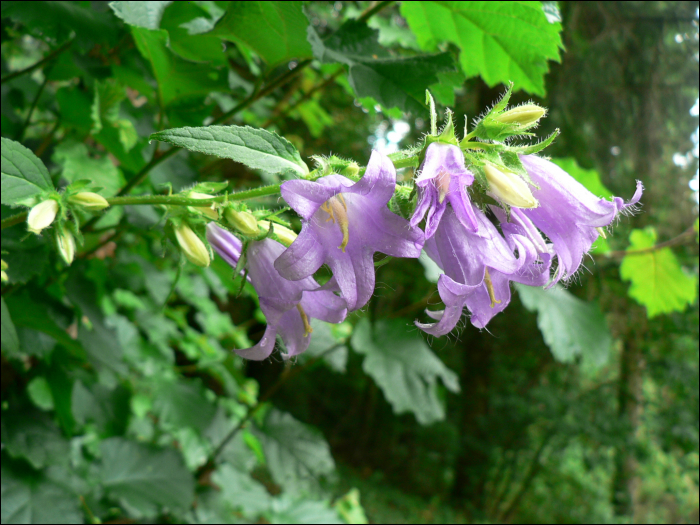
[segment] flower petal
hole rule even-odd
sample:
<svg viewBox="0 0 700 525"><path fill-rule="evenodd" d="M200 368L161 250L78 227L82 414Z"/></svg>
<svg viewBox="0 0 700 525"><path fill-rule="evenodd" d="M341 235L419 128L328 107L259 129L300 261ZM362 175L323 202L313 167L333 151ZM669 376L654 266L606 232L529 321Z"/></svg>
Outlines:
<svg viewBox="0 0 700 525"><path fill-rule="evenodd" d="M270 356L275 347L277 330L273 325L268 324L262 338L259 343L250 348L242 349L234 349L235 353L246 359L259 361L265 359Z"/></svg>
<svg viewBox="0 0 700 525"><path fill-rule="evenodd" d="M386 203L393 197L396 186L396 171L392 162L387 156L375 150L372 153L366 170L362 178L355 184L351 187L350 192L370 197L378 202Z"/></svg>
<svg viewBox="0 0 700 525"><path fill-rule="evenodd" d="M297 281L309 277L314 273L323 265L326 254L324 248L320 243L314 230L309 223L305 222L302 225L302 230L296 239L289 248L282 253L274 262L274 266L281 276L292 281Z"/></svg>

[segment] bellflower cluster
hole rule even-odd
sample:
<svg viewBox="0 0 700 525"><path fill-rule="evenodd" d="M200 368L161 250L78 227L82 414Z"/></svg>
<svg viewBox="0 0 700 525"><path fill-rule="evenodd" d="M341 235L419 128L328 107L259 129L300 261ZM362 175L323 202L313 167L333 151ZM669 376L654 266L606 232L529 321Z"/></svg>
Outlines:
<svg viewBox="0 0 700 525"><path fill-rule="evenodd" d="M556 135L532 146L510 146L509 138L527 134L547 112L533 103L507 110L509 92L495 105L459 143L455 136L450 113L441 135L437 135L434 111L431 115L432 131L420 153L422 163L415 177L415 207L408 221L387 207L398 188L394 163L385 155L374 150L364 175L357 181L358 165L351 163L355 170L336 169L354 178L335 174L283 182L280 192L285 202L301 217L302 227L298 236L282 226L258 220L252 213L225 207L221 218L247 240L245 244L230 232L212 223L207 228L207 237L216 252L245 275L257 291L268 325L262 340L252 348L236 351L246 359L266 359L274 349L277 334L284 342L290 357L304 351L309 346L311 317L334 323L342 322L348 313L365 306L375 290L374 252L394 257L417 258L423 249L443 271L436 284L445 309L426 312L433 322L415 324L430 335L441 336L453 330L467 308L472 325L483 329L495 315L507 308L511 297L511 281L531 286L548 287L575 274L596 238L623 212L634 209L644 190L640 181L631 201L599 199L557 165L533 154L549 144ZM325 264L333 275L322 287L312 276Z"/></svg>

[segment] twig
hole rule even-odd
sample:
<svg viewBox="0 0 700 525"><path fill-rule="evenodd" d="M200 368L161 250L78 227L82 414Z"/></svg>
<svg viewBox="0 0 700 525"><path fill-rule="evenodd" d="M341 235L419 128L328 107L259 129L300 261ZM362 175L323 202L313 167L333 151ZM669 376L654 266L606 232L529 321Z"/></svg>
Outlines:
<svg viewBox="0 0 700 525"><path fill-rule="evenodd" d="M52 52L43 59L33 65L21 70L11 73L0 79L0 84L4 83L18 77L31 72L49 62L66 50L72 45L73 41L74 40L70 40L57 49Z"/></svg>
<svg viewBox="0 0 700 525"><path fill-rule="evenodd" d="M366 21L384 8L392 4L394 1L380 1L382 2L377 2L360 15L357 20L362 21Z"/></svg>
<svg viewBox="0 0 700 525"><path fill-rule="evenodd" d="M34 111L37 105L38 101L42 94L48 82L48 71L34 98L26 118L22 126L18 132L15 136L14 141L21 142L24 135L29 124Z"/></svg>
<svg viewBox="0 0 700 525"><path fill-rule="evenodd" d="M693 226L690 226L687 230L675 237L667 241L655 245L651 247L642 249L613 251L605 253L597 254L594 256L601 258L606 258L610 259L617 258L622 258L629 255L641 255L657 251L667 247L683 244L692 239L697 234Z"/></svg>

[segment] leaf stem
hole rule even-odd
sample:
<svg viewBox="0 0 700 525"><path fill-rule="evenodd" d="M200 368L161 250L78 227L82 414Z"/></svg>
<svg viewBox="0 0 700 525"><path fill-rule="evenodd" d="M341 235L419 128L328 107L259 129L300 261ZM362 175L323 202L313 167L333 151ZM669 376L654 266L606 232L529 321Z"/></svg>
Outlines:
<svg viewBox="0 0 700 525"><path fill-rule="evenodd" d="M629 255L641 255L658 251L664 248L684 244L693 238L697 233L692 225L682 233L671 239L647 248L631 250L625 250L613 251L594 255L598 257L607 259L622 258Z"/></svg>

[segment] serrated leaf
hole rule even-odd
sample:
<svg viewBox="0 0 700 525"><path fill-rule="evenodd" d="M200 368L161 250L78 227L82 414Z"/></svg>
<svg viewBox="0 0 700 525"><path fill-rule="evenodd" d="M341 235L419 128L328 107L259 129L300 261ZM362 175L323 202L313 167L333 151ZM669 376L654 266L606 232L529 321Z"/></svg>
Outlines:
<svg viewBox="0 0 700 525"><path fill-rule="evenodd" d="M378 321L373 327L366 318L361 320L355 328L351 341L352 347L356 352L364 355L363 370L375 380L396 414L412 412L420 424L427 425L445 418L445 410L438 396L437 383L439 378L446 388L452 392L459 392L458 376L446 367L430 349L420 335L407 329L410 323L400 319Z"/></svg>
<svg viewBox="0 0 700 525"><path fill-rule="evenodd" d="M176 428L181 427L190 427L198 431L206 428L211 424L216 412L216 407L206 399L201 385L192 382L159 380L155 386L154 401L154 412L163 422Z"/></svg>
<svg viewBox="0 0 700 525"><path fill-rule="evenodd" d="M247 2L232 2L224 16L218 22L210 34L224 39L243 44L256 53L271 67L292 59L312 58L311 48L306 38L307 34L308 21L302 12L302 1L249 1Z"/></svg>
<svg viewBox="0 0 700 525"><path fill-rule="evenodd" d="M287 492L295 492L317 488L318 478L331 474L336 469L328 444L320 433L314 429L300 422L287 413L272 409L266 418L263 425L256 432L262 444L269 469L276 483L282 486Z"/></svg>
<svg viewBox="0 0 700 525"><path fill-rule="evenodd" d="M63 167L61 175L69 184L88 177L93 185L100 188L97 193L106 197L114 196L125 183L124 177L107 155L97 158L90 157L86 144L68 140L61 143L55 148L52 160Z"/></svg>
<svg viewBox="0 0 700 525"><path fill-rule="evenodd" d="M150 136L150 140L157 140L165 142L194 151L225 158L229 158L255 169L259 169L272 174L282 173L291 170L302 176L308 174L308 168L293 145L284 138L272 132L247 126L209 126L196 128L188 127L171 129L158 132Z"/></svg>
<svg viewBox="0 0 700 525"><path fill-rule="evenodd" d="M69 450L69 442L63 438L59 429L47 415L27 406L3 413L2 422L2 436L3 450L12 457L26 459L36 470L65 461Z"/></svg>
<svg viewBox="0 0 700 525"><path fill-rule="evenodd" d="M454 63L451 55L447 53L396 58L390 57L387 52L378 42L378 32L368 27L365 23L352 20L347 22L327 40L322 40L313 27L309 25L308 34L315 58L324 63L340 62L349 65L348 81L355 94L359 98L371 97L387 109L397 107L403 111L416 113L425 111L425 91L429 86L438 82L438 74L454 71Z"/></svg>
<svg viewBox="0 0 700 525"><path fill-rule="evenodd" d="M544 76L548 69L547 60L559 61L559 51L562 46L560 34L562 24L549 22L540 2L439 2L418 1L402 3L400 8L422 49L432 51L442 42L452 42L460 48L460 63L467 78L480 75L489 86L514 81L516 89L521 89L534 94L544 95Z"/></svg>
<svg viewBox="0 0 700 525"><path fill-rule="evenodd" d="M2 331L0 332L0 336L2 352L12 355L16 354L19 350L19 342L16 330L10 314L4 299L3 297L0 301L1 315L1 325Z"/></svg>
<svg viewBox="0 0 700 525"><path fill-rule="evenodd" d="M602 366L607 360L611 350L612 338L604 316L596 303L589 303L577 298L560 286L545 290L541 288L515 284L521 300L527 309L538 314L537 323L545 341L557 362L571 363L579 356L595 366Z"/></svg>
<svg viewBox="0 0 700 525"><path fill-rule="evenodd" d="M339 517L337 512L325 502L306 499L293 499L285 495L274 500L271 511L266 516L267 520L273 524L342 524L343 522Z"/></svg>
<svg viewBox="0 0 700 525"><path fill-rule="evenodd" d="M698 290L697 278L684 272L671 249L667 247L663 249L634 254L630 253L623 258L620 268L620 274L623 280L632 281L627 294L645 307L649 318L662 314L667 314L677 311L681 312L697 300ZM633 230L630 235L630 245L627 251L644 250L653 247L656 242L656 231L650 227L643 230Z"/></svg>
<svg viewBox="0 0 700 525"><path fill-rule="evenodd" d="M1 141L2 150L1 171L1 202L6 205L13 206L32 204L37 195L54 189L47 169L41 160L28 149L17 142L3 137Z"/></svg>
<svg viewBox="0 0 700 525"><path fill-rule="evenodd" d="M161 508L181 512L190 508L194 497L194 480L186 468L180 455L174 450L155 448L116 437L107 439L101 443L102 460L98 470L99 480L109 496L117 500L128 510L129 514L135 517L155 516Z"/></svg>
<svg viewBox="0 0 700 525"><path fill-rule="evenodd" d="M158 29L165 9L173 2L171 1L114 1L109 3L109 7L113 10L115 15L129 25L136 26L148 29Z"/></svg>
<svg viewBox="0 0 700 525"><path fill-rule="evenodd" d="M78 496L42 474L31 472L23 472L16 468L10 468L3 460L1 478L1 520L3 524L83 523L83 519Z"/></svg>
<svg viewBox="0 0 700 525"><path fill-rule="evenodd" d="M253 479L248 473L242 472L230 465L224 464L218 468L212 476L212 480L221 490L221 494L224 505L231 511L241 513L248 518L254 520L270 507L272 499L263 485Z"/></svg>

